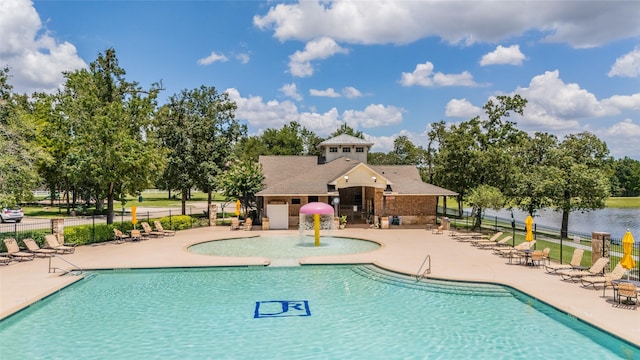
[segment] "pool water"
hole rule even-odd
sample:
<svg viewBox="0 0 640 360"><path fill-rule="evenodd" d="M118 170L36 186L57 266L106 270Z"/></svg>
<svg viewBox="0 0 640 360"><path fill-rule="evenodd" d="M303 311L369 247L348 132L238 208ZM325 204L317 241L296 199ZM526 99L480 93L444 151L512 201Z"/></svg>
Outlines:
<svg viewBox="0 0 640 360"><path fill-rule="evenodd" d="M509 288L492 285L432 281L418 282L412 279L391 275L371 266L270 267L102 271L59 292L0 322L0 358L4 360L45 358L58 359L443 359L593 359L640 358L640 349L574 319Z"/></svg>
<svg viewBox="0 0 640 360"><path fill-rule="evenodd" d="M295 236L286 235L282 236L265 236L211 241L190 246L189 251L201 254L224 256L257 256L270 258L272 265L298 265L297 260L305 257L314 256L339 255L369 252L380 248L379 244L371 241L348 238L325 236L321 237L319 247L314 246L314 236Z"/></svg>

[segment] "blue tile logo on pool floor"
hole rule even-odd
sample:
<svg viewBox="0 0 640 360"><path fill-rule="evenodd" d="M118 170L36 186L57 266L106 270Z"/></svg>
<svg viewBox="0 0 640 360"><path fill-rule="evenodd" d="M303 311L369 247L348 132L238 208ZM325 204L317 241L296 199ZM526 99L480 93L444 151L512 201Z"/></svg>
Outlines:
<svg viewBox="0 0 640 360"><path fill-rule="evenodd" d="M271 301L257 301L255 309L254 318L277 317L306 316L311 316L309 305L307 300L273 300Z"/></svg>

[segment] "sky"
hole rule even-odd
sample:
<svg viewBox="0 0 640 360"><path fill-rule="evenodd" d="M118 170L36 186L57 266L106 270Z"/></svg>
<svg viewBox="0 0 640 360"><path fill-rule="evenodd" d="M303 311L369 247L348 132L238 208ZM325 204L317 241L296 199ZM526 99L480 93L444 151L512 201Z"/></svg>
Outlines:
<svg viewBox="0 0 640 360"><path fill-rule="evenodd" d="M163 89L158 102L164 105L172 95L205 85L227 93L237 104L236 118L247 125L251 136L295 121L324 138L345 124L365 134L365 138L375 144L371 151L390 152L397 136L407 136L414 144L426 147L429 124L443 120L452 125L484 114L481 107L494 96L519 94L528 100L524 115L509 117L524 132L548 132L562 138L588 130L607 143L612 157L640 158L640 1L550 1L421 1L417 0L305 1L165 1L1 0L0 5L0 66L10 68L10 83L18 93L55 92L64 85L62 72L85 68L109 47L114 49L128 81L137 81L144 89L161 80Z"/></svg>

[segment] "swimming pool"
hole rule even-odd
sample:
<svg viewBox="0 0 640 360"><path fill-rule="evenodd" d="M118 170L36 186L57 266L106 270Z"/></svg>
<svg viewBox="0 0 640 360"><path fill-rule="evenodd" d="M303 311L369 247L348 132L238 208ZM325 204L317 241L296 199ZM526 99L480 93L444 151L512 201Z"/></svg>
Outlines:
<svg viewBox="0 0 640 360"><path fill-rule="evenodd" d="M282 266L287 265L298 265L298 259L311 256L340 255L369 252L380 248L379 244L372 241L330 236L322 236L319 248L314 245L314 238L310 236L294 235L282 235L280 236L263 236L211 241L198 244L189 247L189 251L201 254L224 256L260 256L269 258L272 265Z"/></svg>
<svg viewBox="0 0 640 360"><path fill-rule="evenodd" d="M58 358L73 359L132 359L151 358L174 359L422 359L497 358L520 359L552 358L607 359L640 357L639 349L509 288L493 285L432 281L416 283L413 279L392 275L370 266L344 266L265 267L102 271L59 292L0 322L0 359Z"/></svg>

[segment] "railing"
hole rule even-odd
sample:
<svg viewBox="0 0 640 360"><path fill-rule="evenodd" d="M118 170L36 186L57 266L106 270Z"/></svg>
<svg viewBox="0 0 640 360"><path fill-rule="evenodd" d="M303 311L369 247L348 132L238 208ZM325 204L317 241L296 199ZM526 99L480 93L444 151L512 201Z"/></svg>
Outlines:
<svg viewBox="0 0 640 360"><path fill-rule="evenodd" d="M421 265L416 274L416 281L419 281L423 279L426 275L431 273L431 259L429 254L428 254L423 261ZM425 269L425 265L427 265L426 267Z"/></svg>
<svg viewBox="0 0 640 360"><path fill-rule="evenodd" d="M57 269L63 271L65 275L68 274L78 275L82 274L84 270L78 266L74 264L60 256L52 255L49 258L49 273L55 273ZM74 268L71 270L67 270L62 268L54 267L52 265L52 258L53 258L56 257L61 260L72 266Z"/></svg>

